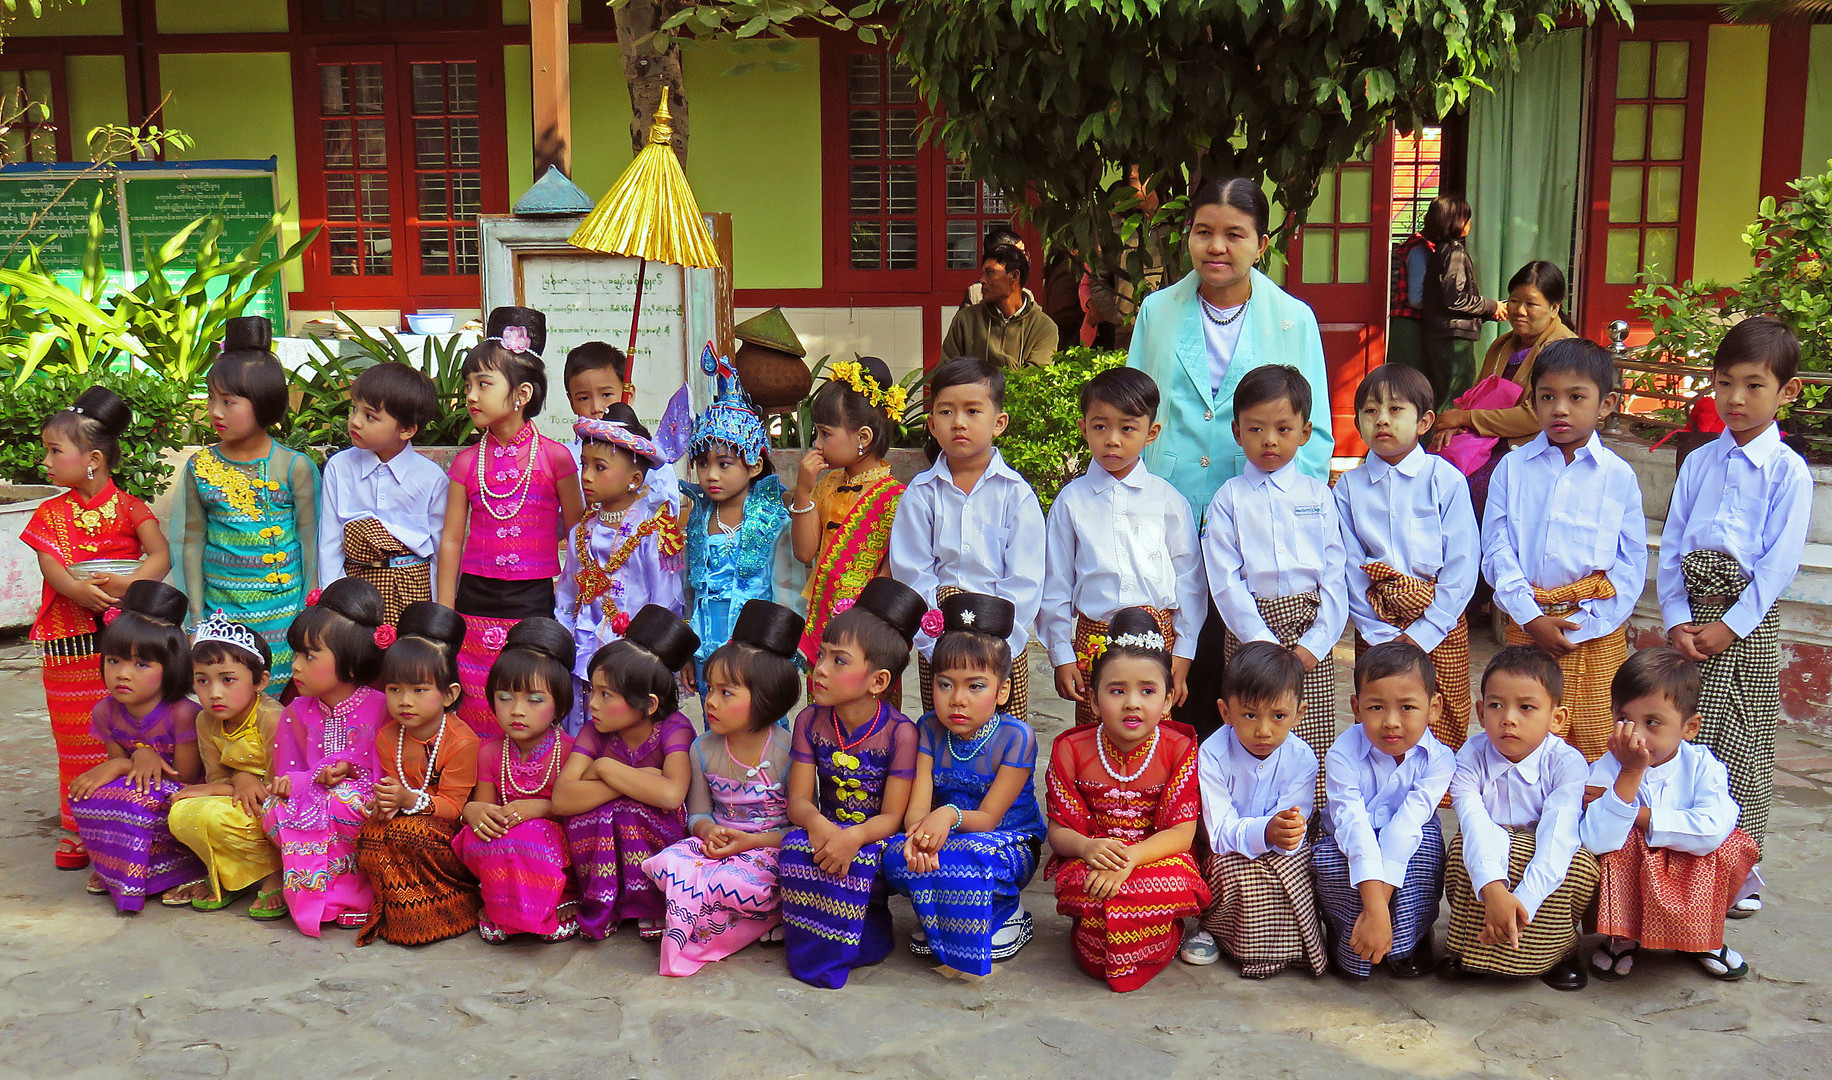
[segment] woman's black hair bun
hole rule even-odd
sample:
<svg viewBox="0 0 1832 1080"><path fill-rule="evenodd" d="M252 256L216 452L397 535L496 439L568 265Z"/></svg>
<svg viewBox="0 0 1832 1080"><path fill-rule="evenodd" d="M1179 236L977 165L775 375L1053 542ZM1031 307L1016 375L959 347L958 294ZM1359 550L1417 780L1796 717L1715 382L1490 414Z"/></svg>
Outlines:
<svg viewBox="0 0 1832 1080"><path fill-rule="evenodd" d="M242 316L226 320L221 348L223 353L246 352L271 353L273 337L271 322L264 316Z"/></svg>
<svg viewBox="0 0 1832 1080"><path fill-rule="evenodd" d="M1002 639L1009 638L1014 627L1015 607L1009 600L986 594L961 592L951 595L940 603L939 607L944 617L945 632L967 631L985 634Z"/></svg>
<svg viewBox="0 0 1832 1080"><path fill-rule="evenodd" d="M761 599L751 599L744 605L733 627L731 639L792 660L797 654L807 624L801 616L785 606Z"/></svg>
<svg viewBox="0 0 1832 1080"><path fill-rule="evenodd" d="M685 622L666 608L659 605L650 604L641 609L631 620L623 636L627 640L657 655L668 670L677 671L685 667L700 644L700 639Z"/></svg>
<svg viewBox="0 0 1832 1080"><path fill-rule="evenodd" d="M385 619L385 604L379 591L375 585L363 579L347 576L335 580L320 591L317 606L324 607L360 626L373 629L380 626Z"/></svg>
<svg viewBox="0 0 1832 1080"><path fill-rule="evenodd" d="M465 619L455 610L432 601L419 601L406 605L397 623L398 635L421 637L445 646L454 658L462 647L466 629Z"/></svg>
<svg viewBox="0 0 1832 1080"><path fill-rule="evenodd" d="M556 620L544 617L530 617L522 620L508 630L502 650L522 649L550 657L571 672L576 659L577 649L573 634Z"/></svg>
<svg viewBox="0 0 1832 1080"><path fill-rule="evenodd" d="M854 607L865 610L887 623L907 641L913 641L920 630L923 617L927 612L927 604L921 595L907 585L885 577L876 577L866 584L855 600Z"/></svg>

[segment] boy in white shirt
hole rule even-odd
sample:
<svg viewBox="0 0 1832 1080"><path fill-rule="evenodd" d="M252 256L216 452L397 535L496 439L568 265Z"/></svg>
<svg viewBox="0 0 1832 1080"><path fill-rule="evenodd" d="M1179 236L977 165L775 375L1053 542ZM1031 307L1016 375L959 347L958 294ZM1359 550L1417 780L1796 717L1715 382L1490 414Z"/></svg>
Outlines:
<svg viewBox="0 0 1832 1080"><path fill-rule="evenodd" d="M1467 738L1471 706L1469 636L1464 612L1475 592L1480 562L1480 536L1465 476L1446 459L1427 453L1419 441L1434 423L1432 384L1421 371L1395 363L1373 369L1356 391L1357 427L1371 451L1362 466L1343 475L1333 488L1347 559L1347 601L1359 649L1404 636L1431 654L1445 704L1434 735L1454 752Z"/></svg>
<svg viewBox="0 0 1832 1080"><path fill-rule="evenodd" d="M417 453L411 441L438 413L437 391L429 376L405 364L391 362L364 369L350 385L351 412L348 424L353 445L326 461L321 486L318 537L319 588L347 575L374 583L383 597L386 620L392 625L408 603L432 600L437 558L450 483L443 468Z"/></svg>
<svg viewBox="0 0 1832 1080"><path fill-rule="evenodd" d="M928 382L929 432L942 449L934 464L912 481L899 502L889 541L888 574L923 596L935 616L940 600L959 591L1001 596L1013 603L1016 613L1009 643L1013 659L1013 679L1006 711L1020 720L1028 716L1029 666L1023 655L1039 610L1044 569L1044 519L1038 499L1028 483L1006 463L993 443L1010 421L1004 410L1005 370L985 360L964 356L941 363ZM923 712L933 711L931 673L928 663L938 632L939 618L927 619L917 641Z"/></svg>
<svg viewBox="0 0 1832 1080"><path fill-rule="evenodd" d="M1556 661L1535 646L1510 646L1497 653L1483 672L1479 710L1482 728L1458 752L1450 792L1460 827L1447 855L1446 896L1452 908L1447 953L1439 969L1442 976L1493 974L1518 977L1537 976L1556 990L1579 990L1588 983L1584 964L1577 954L1579 924L1596 896L1599 874L1595 858L1581 848L1579 832L1589 767L1581 753L1559 738L1568 718L1561 704L1564 677Z"/></svg>
<svg viewBox="0 0 1832 1080"><path fill-rule="evenodd" d="M1632 467L1603 445L1595 431L1616 404L1617 372L1609 352L1589 341L1569 338L1546 345L1535 362L1528 395L1542 428L1541 435L1506 454L1494 469L1482 531L1483 572L1494 589L1495 602L1509 618L1507 644L1534 644L1558 659L1565 676L1564 701L1570 715L1566 740L1593 762L1604 753L1612 722L1607 688L1627 654L1626 623L1646 583L1646 528L1639 484Z"/></svg>
<svg viewBox="0 0 1832 1080"><path fill-rule="evenodd" d="M1243 472L1218 488L1206 514L1202 545L1207 581L1216 608L1226 624L1225 655L1230 656L1246 641L1269 641L1290 649L1305 666L1305 717L1295 731L1321 756L1335 737L1335 671L1331 653L1347 622L1346 557L1334 502L1326 483L1302 472L1294 459L1310 437L1311 386L1296 368L1277 364L1257 367L1240 380L1234 396L1234 433L1246 456Z"/></svg>
<svg viewBox="0 0 1832 1080"><path fill-rule="evenodd" d="M1609 753L1592 767L1585 796L1590 800L1581 825L1583 845L1599 857L1601 876L1595 929L1608 936L1591 960L1598 977L1617 980L1630 974L1639 948L1671 949L1695 955L1708 976L1734 981L1748 975L1748 963L1724 943L1725 913L1738 898L1754 892L1762 882L1754 870L1758 854L1754 839L1736 825L1739 809L1731 795L1727 770L1707 747L1690 741L1699 733L1701 676L1697 665L1670 647L1639 650L1619 671L1611 687L1618 721L1609 739Z"/></svg>
<svg viewBox="0 0 1832 1080"><path fill-rule="evenodd" d="M1740 826L1762 848L1772 799L1780 671L1777 600L1800 566L1811 513L1813 480L1803 459L1783 444L1775 419L1779 409L1799 397L1799 341L1789 328L1773 315L1749 318L1727 331L1713 359L1714 395L1725 429L1718 439L1688 455L1680 468L1662 538L1656 585L1670 644L1701 666L1701 740L1728 768L1731 793L1741 808ZM1760 896L1749 896L1732 908L1730 917L1746 917L1761 909Z"/></svg>
<svg viewBox="0 0 1832 1080"><path fill-rule="evenodd" d="M1287 737L1302 717L1303 666L1291 652L1266 641L1243 645L1224 670L1219 708L1226 725L1203 742L1198 753L1198 772L1209 851L1203 869L1215 899L1201 919L1202 930L1185 939L1179 954L1185 962L1201 966L1217 961L1223 948L1241 964L1242 977L1263 979L1291 965L1307 965L1314 976L1328 968L1305 835L1313 811L1318 759L1304 740Z"/></svg>
<svg viewBox="0 0 1832 1080"><path fill-rule="evenodd" d="M1323 834L1312 854L1316 889L1337 970L1354 981L1368 978L1374 963L1386 962L1389 973L1398 978L1418 978L1432 971L1431 929L1438 916L1444 879L1445 847L1436 812L1450 785L1455 757L1428 729L1442 707L1431 660L1416 644L1396 640L1372 647L1357 660L1351 707L1358 721L1337 738L1325 758L1326 799Z"/></svg>
<svg viewBox="0 0 1832 1080"><path fill-rule="evenodd" d="M1106 370L1091 378L1081 389L1081 430L1089 451L1089 469L1061 490L1046 519L1045 567L1037 631L1048 651L1059 696L1074 702L1077 724L1098 722L1087 682L1094 638L1106 636L1113 613L1132 605L1149 609L1173 651L1173 706L1186 698L1186 680L1207 605L1197 528L1190 506L1176 488L1150 472L1140 460L1143 449L1158 437L1159 389L1146 373L1125 367Z"/></svg>

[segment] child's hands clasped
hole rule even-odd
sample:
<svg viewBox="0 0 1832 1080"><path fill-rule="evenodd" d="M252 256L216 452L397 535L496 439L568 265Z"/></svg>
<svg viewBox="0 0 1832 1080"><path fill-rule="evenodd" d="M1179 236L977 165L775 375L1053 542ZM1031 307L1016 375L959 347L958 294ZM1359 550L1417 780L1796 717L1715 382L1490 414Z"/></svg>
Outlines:
<svg viewBox="0 0 1832 1080"><path fill-rule="evenodd" d="M1737 642L1738 637L1722 620L1704 624L1686 623L1675 627L1669 634L1669 643L1689 659L1701 663L1725 651Z"/></svg>
<svg viewBox="0 0 1832 1080"><path fill-rule="evenodd" d="M749 834L724 826L716 826L702 840L702 845L708 857L718 859L726 858L749 849Z"/></svg>
<svg viewBox="0 0 1832 1080"><path fill-rule="evenodd" d="M1112 899L1124 885L1130 876L1132 868L1130 863L1121 870L1094 870L1089 873L1086 882L1086 888L1091 898L1101 901Z"/></svg>
<svg viewBox="0 0 1832 1080"><path fill-rule="evenodd" d="M931 872L939 869L939 851L950 835L955 819L955 811L950 807L940 807L930 812L909 832L904 848L904 854L910 870L914 872Z"/></svg>
<svg viewBox="0 0 1832 1080"><path fill-rule="evenodd" d="M384 821L390 820L398 814L405 804L407 795L405 786L396 778L384 776L375 783L374 797L370 805L369 816Z"/></svg>
<svg viewBox="0 0 1832 1080"><path fill-rule="evenodd" d="M249 817L257 822L261 820L263 813L263 806L271 790L260 779L252 774L243 772L236 772L231 775L229 782L232 797L238 807Z"/></svg>
<svg viewBox="0 0 1832 1080"><path fill-rule="evenodd" d="M835 877L841 877L847 874L862 845L862 839L853 828L834 830L812 844L813 861L824 872Z"/></svg>
<svg viewBox="0 0 1832 1080"><path fill-rule="evenodd" d="M1115 838L1108 837L1090 839L1083 856L1084 860L1093 871L1102 871L1111 873L1122 872L1129 874L1132 867L1131 857L1128 845Z"/></svg>
<svg viewBox="0 0 1832 1080"><path fill-rule="evenodd" d="M521 819L509 807L477 802L467 804L462 814L465 822L479 839L488 842L500 838Z"/></svg>
<svg viewBox="0 0 1832 1080"><path fill-rule="evenodd" d="M1308 822L1297 807L1293 806L1280 812L1269 820L1265 830L1265 839L1270 847L1294 852L1303 842Z"/></svg>
<svg viewBox="0 0 1832 1080"><path fill-rule="evenodd" d="M325 765L315 778L314 782L325 787L333 787L347 779L352 775L354 769L351 763L346 761L338 761Z"/></svg>

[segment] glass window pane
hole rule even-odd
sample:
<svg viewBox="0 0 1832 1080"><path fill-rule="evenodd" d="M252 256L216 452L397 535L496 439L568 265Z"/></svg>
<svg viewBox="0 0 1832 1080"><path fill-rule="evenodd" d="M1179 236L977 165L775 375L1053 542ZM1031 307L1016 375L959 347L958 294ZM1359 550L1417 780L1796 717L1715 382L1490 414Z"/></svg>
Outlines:
<svg viewBox="0 0 1832 1080"><path fill-rule="evenodd" d="M1606 246L1605 281L1610 284L1635 284L1638 280L1640 241L1640 229L1609 229Z"/></svg>
<svg viewBox="0 0 1832 1080"><path fill-rule="evenodd" d="M16 95L21 89L20 73L15 70L0 70L0 97L10 98Z"/></svg>
<svg viewBox="0 0 1832 1080"><path fill-rule="evenodd" d="M1359 284L1369 281L1371 232L1364 229L1348 229L1339 231L1337 239L1337 281L1346 284Z"/></svg>
<svg viewBox="0 0 1832 1080"><path fill-rule="evenodd" d="M327 218L334 221L355 221L357 216L356 211L355 179L347 175L333 175L325 177Z"/></svg>
<svg viewBox="0 0 1832 1080"><path fill-rule="evenodd" d="M1651 57L1651 43L1646 41L1621 41L1618 47L1618 67L1615 98L1620 99L1637 99L1648 97Z"/></svg>
<svg viewBox="0 0 1832 1080"><path fill-rule="evenodd" d="M1662 166L1648 169L1646 204L1644 220L1650 222L1675 222L1679 220L1681 196L1682 172L1680 166Z"/></svg>
<svg viewBox="0 0 1832 1080"><path fill-rule="evenodd" d="M421 118L414 121L415 141L415 164L422 168L437 168L447 164L446 134L446 121L436 118Z"/></svg>
<svg viewBox="0 0 1832 1080"><path fill-rule="evenodd" d="M475 218L481 213L481 175L473 173L462 173L451 176L452 207L451 216L454 221L467 221Z"/></svg>
<svg viewBox="0 0 1832 1080"><path fill-rule="evenodd" d="M450 273L450 231L443 228L427 228L420 231L421 273L429 275L446 275Z"/></svg>
<svg viewBox="0 0 1832 1080"><path fill-rule="evenodd" d="M420 115L436 115L445 112L445 99L444 95L445 81L444 65L437 63L420 63L411 65L412 103L413 113Z"/></svg>
<svg viewBox="0 0 1832 1080"><path fill-rule="evenodd" d="M447 220L450 215L446 176L435 174L421 174L417 177L418 187L418 215L423 220L434 221Z"/></svg>
<svg viewBox="0 0 1832 1080"><path fill-rule="evenodd" d="M849 56L848 100L851 104L858 105L879 104L882 100L882 57L876 54L859 53Z"/></svg>
<svg viewBox="0 0 1832 1080"><path fill-rule="evenodd" d="M946 212L950 215L971 215L977 213L977 183L967 176L965 165L951 162L946 169ZM974 227L969 223L970 230Z"/></svg>
<svg viewBox="0 0 1832 1080"><path fill-rule="evenodd" d="M881 268L882 245L881 224L874 221L854 221L851 226L850 245L850 264L852 268L872 270Z"/></svg>
<svg viewBox="0 0 1832 1080"><path fill-rule="evenodd" d="M478 66L475 62L459 62L446 65L448 77L447 106L451 113L475 113L479 111L477 90Z"/></svg>
<svg viewBox="0 0 1832 1080"><path fill-rule="evenodd" d="M340 65L328 65L320 67L321 83L321 113L325 115L338 115L347 114L350 110L350 100L349 69Z"/></svg>
<svg viewBox="0 0 1832 1080"><path fill-rule="evenodd" d="M359 230L352 228L334 228L329 231L330 273L335 276L353 276L361 273L359 239Z"/></svg>
<svg viewBox="0 0 1832 1080"><path fill-rule="evenodd" d="M476 168L481 164L480 153L480 121L472 117L455 117L449 121L450 135L450 165L461 168Z"/></svg>
<svg viewBox="0 0 1832 1080"><path fill-rule="evenodd" d="M462 226L454 229L454 271L460 274L475 275L480 273L480 230L474 226Z"/></svg>
<svg viewBox="0 0 1832 1080"><path fill-rule="evenodd" d="M49 70L35 69L24 72L26 93L29 101L48 107L52 105L52 87Z"/></svg>
<svg viewBox="0 0 1832 1080"><path fill-rule="evenodd" d="M392 254L393 240L388 230L371 228L364 231L364 273L371 275L390 275L393 271Z"/></svg>
<svg viewBox="0 0 1832 1080"><path fill-rule="evenodd" d="M59 158L55 142L55 128L39 125L31 129L29 160L35 163L47 163L56 162Z"/></svg>
<svg viewBox="0 0 1832 1080"><path fill-rule="evenodd" d="M353 98L356 111L360 113L378 114L382 112L384 101L382 67L378 64L363 64L353 66Z"/></svg>
<svg viewBox="0 0 1832 1080"><path fill-rule="evenodd" d="M916 269L918 265L917 248L917 227L914 221L893 221L887 223L887 268L894 270Z"/></svg>
<svg viewBox="0 0 1832 1080"><path fill-rule="evenodd" d="M380 118L360 118L356 121L357 127L357 165L365 167L381 167L387 164L387 152L386 121Z"/></svg>
<svg viewBox="0 0 1832 1080"><path fill-rule="evenodd" d="M0 133L0 141L3 141L5 149L5 159L9 161L19 161L24 159L26 155L26 139L24 130L14 126Z"/></svg>
<svg viewBox="0 0 1832 1080"><path fill-rule="evenodd" d="M1316 199L1312 204L1309 220L1321 224L1328 224L1336 221L1336 202L1337 170L1330 170L1323 173L1320 177Z"/></svg>
<svg viewBox="0 0 1832 1080"><path fill-rule="evenodd" d="M973 220L952 219L947 222L946 245L946 267L951 270L970 270L979 266L977 249L979 241L977 222Z"/></svg>
<svg viewBox="0 0 1832 1080"><path fill-rule="evenodd" d="M1612 158L1618 161L1638 161L1644 158L1646 142L1647 105L1618 105L1615 109L1615 125Z"/></svg>
<svg viewBox="0 0 1832 1080"><path fill-rule="evenodd" d="M881 188L882 170L879 166L864 166L854 165L850 173L850 209L853 214L874 214L884 212Z"/></svg>
<svg viewBox="0 0 1832 1080"><path fill-rule="evenodd" d="M1687 107L1683 105L1656 105L1651 109L1648 159L1675 161L1683 158Z"/></svg>
<svg viewBox="0 0 1832 1080"><path fill-rule="evenodd" d="M1643 169L1635 166L1619 167L1612 169L1611 178L1608 220L1613 223L1638 222L1642 220L1641 204Z"/></svg>
<svg viewBox="0 0 1832 1080"><path fill-rule="evenodd" d="M980 186L981 204L981 209L983 213L991 215L1004 215L1008 212L1005 198L992 189L985 182L981 182Z"/></svg>
<svg viewBox="0 0 1832 1080"><path fill-rule="evenodd" d="M887 156L894 159L906 159L915 157L918 149L917 130L919 122L919 113L909 110L893 110L886 114Z"/></svg>
<svg viewBox="0 0 1832 1080"><path fill-rule="evenodd" d="M1674 279L1679 232L1673 228L1648 229L1645 234L1642 268L1650 280L1658 282L1668 282Z"/></svg>
<svg viewBox="0 0 1832 1080"><path fill-rule="evenodd" d="M1686 41L1668 41L1659 43L1655 51L1653 78L1653 96L1660 98L1685 98L1688 92L1689 60L1690 43Z"/></svg>
<svg viewBox="0 0 1832 1080"><path fill-rule="evenodd" d="M1308 284L1331 282L1334 269L1334 232L1326 228L1318 229L1305 229L1301 246L1302 282Z"/></svg>
<svg viewBox="0 0 1832 1080"><path fill-rule="evenodd" d="M365 220L373 222L388 222L390 215L390 196L387 176L378 174L365 174L359 178L359 188L361 195L362 216Z"/></svg>
<svg viewBox="0 0 1832 1080"><path fill-rule="evenodd" d="M892 104L906 104L915 103L918 99L914 82L914 76L911 68L900 62L892 61L889 66L887 85L886 101Z"/></svg>
<svg viewBox="0 0 1832 1080"><path fill-rule="evenodd" d="M878 159L882 154L881 128L878 114L873 111L853 110L849 118L849 156L855 159Z"/></svg>
<svg viewBox="0 0 1832 1080"><path fill-rule="evenodd" d="M917 209L917 173L915 165L892 165L887 171L887 212L894 214L914 214Z"/></svg>
<svg viewBox="0 0 1832 1080"><path fill-rule="evenodd" d="M351 121L329 119L321 121L322 134L324 145L324 164L327 168L334 167L349 167L354 163Z"/></svg>
<svg viewBox="0 0 1832 1080"><path fill-rule="evenodd" d="M1338 220L1345 223L1366 223L1372 220L1372 193L1373 173L1372 169L1341 169L1339 182Z"/></svg>

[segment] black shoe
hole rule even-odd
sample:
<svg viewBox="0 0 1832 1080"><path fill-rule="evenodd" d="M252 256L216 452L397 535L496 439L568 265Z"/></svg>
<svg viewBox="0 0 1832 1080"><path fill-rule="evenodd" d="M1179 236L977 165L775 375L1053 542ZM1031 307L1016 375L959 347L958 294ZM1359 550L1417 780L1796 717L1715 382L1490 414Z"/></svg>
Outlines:
<svg viewBox="0 0 1832 1080"><path fill-rule="evenodd" d="M1554 967L1540 976L1541 980L1551 988L1561 991L1576 991L1584 989L1588 984L1589 978L1585 965L1580 958L1577 949L1568 954Z"/></svg>
<svg viewBox="0 0 1832 1080"><path fill-rule="evenodd" d="M1440 978L1448 980L1456 980L1473 979L1479 977L1479 973L1466 968L1459 954L1452 952L1446 954L1440 962L1437 968L1437 974Z"/></svg>
<svg viewBox="0 0 1832 1080"><path fill-rule="evenodd" d="M1432 955L1432 935L1428 932L1422 936L1413 950L1405 956L1395 957L1389 956L1385 962L1388 972L1392 977L1402 979L1416 979L1429 974L1436 968Z"/></svg>
<svg viewBox="0 0 1832 1080"><path fill-rule="evenodd" d="M1335 963L1331 963L1328 968L1329 973L1342 980L1353 985L1365 984L1369 979L1369 975L1355 973L1348 970Z"/></svg>

